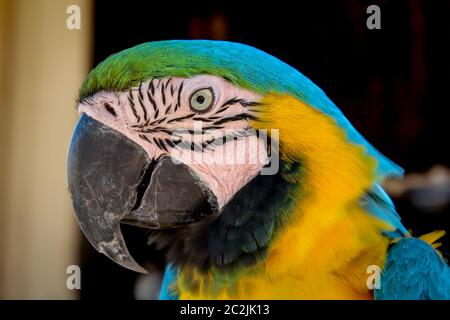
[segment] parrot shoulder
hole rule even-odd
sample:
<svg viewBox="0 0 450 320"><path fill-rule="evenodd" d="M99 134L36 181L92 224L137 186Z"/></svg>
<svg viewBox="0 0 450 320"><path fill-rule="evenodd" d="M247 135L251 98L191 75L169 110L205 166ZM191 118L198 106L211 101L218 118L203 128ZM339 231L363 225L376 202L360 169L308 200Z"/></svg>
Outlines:
<svg viewBox="0 0 450 320"><path fill-rule="evenodd" d="M375 290L374 295L375 299L380 300L387 300L450 299L450 268L434 247L425 241L425 237L422 239L418 238L408 237L395 242L389 249L386 263L381 276L380 288Z"/></svg>

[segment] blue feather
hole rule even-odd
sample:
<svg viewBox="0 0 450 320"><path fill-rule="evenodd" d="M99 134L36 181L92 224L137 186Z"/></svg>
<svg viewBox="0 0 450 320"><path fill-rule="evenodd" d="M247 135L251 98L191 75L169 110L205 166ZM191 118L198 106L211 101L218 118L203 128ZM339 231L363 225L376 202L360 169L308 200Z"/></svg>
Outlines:
<svg viewBox="0 0 450 320"><path fill-rule="evenodd" d="M163 278L160 291L159 299L162 300L178 300L178 294L173 286L173 285L176 280L177 276L177 271L170 265L172 264L168 264L166 267Z"/></svg>
<svg viewBox="0 0 450 320"><path fill-rule="evenodd" d="M403 238L390 248L385 266L381 276L381 284L380 289L375 289L374 294L375 299L382 300L450 300L450 268L446 263L428 243L416 238Z"/></svg>

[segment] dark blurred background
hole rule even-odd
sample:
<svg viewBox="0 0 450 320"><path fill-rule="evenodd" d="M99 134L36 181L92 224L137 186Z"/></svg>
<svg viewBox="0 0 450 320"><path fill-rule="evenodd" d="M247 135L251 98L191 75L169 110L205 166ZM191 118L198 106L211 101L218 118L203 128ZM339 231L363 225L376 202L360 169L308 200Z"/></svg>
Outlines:
<svg viewBox="0 0 450 320"><path fill-rule="evenodd" d="M450 30L448 20L450 1L379 1L343 0L339 1L303 1L282 3L280 0L263 4L226 1L211 1L206 4L196 4L189 2L164 4L153 1L130 1L114 4L104 1L96 1L94 11L94 66L113 53L144 42L167 39L220 39L241 42L257 47L279 58L298 69L320 86L343 111L359 131L382 152L404 168L409 175L403 182L392 181L385 184L394 198L405 225L418 235L438 229L449 229L449 190L448 119L447 115L450 78L449 48ZM111 297L134 298L136 274L113 264L97 252L83 239L82 260L84 273L81 298ZM366 27L367 7L375 3L381 7L381 30L370 30ZM129 236L138 248L145 236L131 229ZM163 267L163 258L155 252L154 271ZM449 241L445 239L442 251L447 255Z"/></svg>
<svg viewBox="0 0 450 320"><path fill-rule="evenodd" d="M103 255L96 252L81 233L74 216L66 181L66 156L71 134L76 120L75 97L84 78L92 68L111 54L144 42L169 39L218 39L242 42L266 51L295 67L321 87L340 108L359 131L382 152L406 170L405 180L386 180L383 185L393 199L406 227L416 236L440 229L450 230L450 167L448 151L449 119L447 115L450 80L450 1L400 0L371 1L357 0L323 1L212 1L204 2L186 1L0 0L0 298L20 298L147 299L155 297L164 264L163 255L146 246L146 230L126 226L122 227L132 255L153 271L147 276L142 276L118 266ZM68 265L81 265L81 290L69 290L66 285ZM381 10L381 29L369 30L366 26L367 6L377 4ZM81 29L69 29L66 24L72 5L80 8ZM449 258L450 242L448 234L440 247L445 257Z"/></svg>

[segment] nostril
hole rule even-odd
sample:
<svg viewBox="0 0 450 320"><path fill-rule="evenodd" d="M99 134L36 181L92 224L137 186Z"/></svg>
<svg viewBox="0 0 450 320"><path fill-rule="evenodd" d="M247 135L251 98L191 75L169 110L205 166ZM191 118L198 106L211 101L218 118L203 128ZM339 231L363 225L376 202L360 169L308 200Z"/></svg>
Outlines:
<svg viewBox="0 0 450 320"><path fill-rule="evenodd" d="M137 187L137 194L136 201L132 209L132 211L138 209L141 203L145 193L150 183L152 173L154 169L157 162L158 161L152 160L145 168L142 173L141 176L139 185Z"/></svg>

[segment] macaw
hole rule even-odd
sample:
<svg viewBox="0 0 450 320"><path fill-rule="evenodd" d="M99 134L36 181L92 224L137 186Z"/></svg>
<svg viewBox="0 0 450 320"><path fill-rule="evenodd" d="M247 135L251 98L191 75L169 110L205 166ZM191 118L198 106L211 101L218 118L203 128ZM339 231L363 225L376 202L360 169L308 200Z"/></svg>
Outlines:
<svg viewBox="0 0 450 320"><path fill-rule="evenodd" d="M436 248L443 232L434 232L419 238L413 237L403 225L393 203L379 183L387 176L402 176L403 170L370 145L322 90L300 72L276 58L251 46L231 42L206 40L171 40L145 43L110 56L89 73L80 90L77 107L80 117L74 131L68 153L68 183L78 223L88 239L96 249L124 267L140 272L146 272L130 254L120 228L123 223L150 229L149 242L165 252L168 261L159 298L166 299L450 299L450 270ZM379 270L378 277L373 277L372 270ZM235 154L245 160L236 162Z"/></svg>

